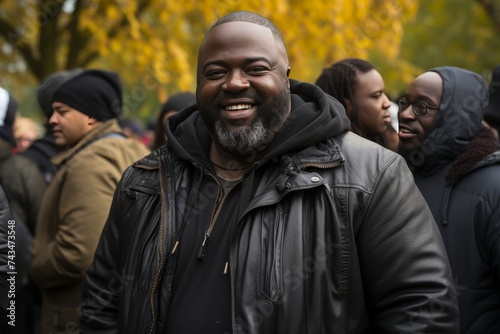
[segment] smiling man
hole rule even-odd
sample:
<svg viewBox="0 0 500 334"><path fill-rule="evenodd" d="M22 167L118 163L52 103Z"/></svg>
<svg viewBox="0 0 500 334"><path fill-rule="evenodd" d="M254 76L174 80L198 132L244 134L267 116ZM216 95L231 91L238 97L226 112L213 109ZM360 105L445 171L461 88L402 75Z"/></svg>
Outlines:
<svg viewBox="0 0 500 334"><path fill-rule="evenodd" d="M462 333L500 333L500 153L495 135L490 128L483 128L482 121L488 99L488 89L480 75L455 67L438 67L418 76L411 84L404 98L399 101L400 153L405 156L414 173L415 181L430 207L444 240L457 286Z"/></svg>
<svg viewBox="0 0 500 334"><path fill-rule="evenodd" d="M30 269L31 276L42 292L42 299L40 333L76 333L84 274L92 261L95 249L109 210L115 188L124 170L135 161L148 154L149 150L137 140L125 137L116 119L121 115L122 92L119 78L116 73L101 70L87 70L66 81L53 93L52 100L53 113L49 121L53 129L56 144L63 148L63 152L51 158L57 171L46 192L38 215L35 238L32 245L33 257Z"/></svg>
<svg viewBox="0 0 500 334"><path fill-rule="evenodd" d="M126 170L119 186L92 266L87 275L80 322L83 333L285 333L391 333L410 332L455 333L458 327L456 297L443 244L429 210L413 182L410 171L401 157L348 131L349 123L341 104L314 85L289 79L290 68L282 35L269 20L251 12L235 12L224 17L211 27L200 46L197 76L197 103L167 120L168 143Z"/></svg>

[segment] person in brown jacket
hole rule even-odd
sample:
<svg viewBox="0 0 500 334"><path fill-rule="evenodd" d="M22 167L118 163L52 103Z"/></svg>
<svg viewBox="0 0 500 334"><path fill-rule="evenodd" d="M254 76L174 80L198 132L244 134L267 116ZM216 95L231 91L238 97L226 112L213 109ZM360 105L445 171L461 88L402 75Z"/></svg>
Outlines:
<svg viewBox="0 0 500 334"><path fill-rule="evenodd" d="M84 274L92 262L97 243L110 208L114 191L124 170L134 162L149 153L149 149L136 139L128 138L123 134L117 119L122 111L122 90L119 77L116 73L100 70L87 70L62 84L54 93L51 100L54 112L49 121L57 144L68 149L51 159L58 170L48 188L40 209L35 238L32 245L33 259L30 268L30 275L41 289L42 299L40 333L78 333L77 327Z"/></svg>

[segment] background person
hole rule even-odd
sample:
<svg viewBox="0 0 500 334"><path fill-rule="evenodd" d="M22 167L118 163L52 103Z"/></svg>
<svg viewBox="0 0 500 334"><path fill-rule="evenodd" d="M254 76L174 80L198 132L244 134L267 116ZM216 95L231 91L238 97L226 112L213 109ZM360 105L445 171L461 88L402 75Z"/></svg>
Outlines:
<svg viewBox="0 0 500 334"><path fill-rule="evenodd" d="M40 288L42 297L40 333L77 333L79 312L84 274L92 261L96 246L110 207L114 190L123 172L129 165L150 152L139 140L124 136L117 119L122 112L122 90L119 76L113 72L96 69L84 71L63 83L52 95L52 105L54 112L49 121L56 144L65 150L51 159L58 170L47 190L39 214L35 238L32 247L33 259L30 268L30 275Z"/></svg>
<svg viewBox="0 0 500 334"><path fill-rule="evenodd" d="M439 227L450 261L457 289L460 312L461 333L500 333L500 205L500 153L497 140L490 128L484 128L482 122L487 100L487 88L485 82L478 74L455 67L438 67L424 73L416 78L410 85L406 94L399 102L400 108L399 118L400 138L399 151L406 159L414 173L415 181L427 202Z"/></svg>
<svg viewBox="0 0 500 334"><path fill-rule="evenodd" d="M351 131L365 138L378 143L387 148L397 152L398 140L398 136L396 131L392 126L390 108L392 104L384 91L385 87L384 81L382 77L372 64L364 60L356 58L348 58L335 63L330 68L324 69L316 81L316 85L322 89L323 91L337 99L344 107L348 117L351 122Z"/></svg>
<svg viewBox="0 0 500 334"><path fill-rule="evenodd" d="M24 152L32 145L34 141L40 138L38 126L35 121L27 117L17 116L15 122L13 126L13 131L14 137L16 141L16 153Z"/></svg>
<svg viewBox="0 0 500 334"><path fill-rule="evenodd" d="M79 68L67 71L63 70L55 72L46 77L40 84L37 89L37 99L40 107L45 117L45 132L41 138L34 141L28 149L20 154L28 158L36 164L41 172L46 184L50 183L56 170L50 159L65 149L56 145L51 126L48 121L53 114L51 99L54 91L58 89L62 83L79 74L82 73L83 69Z"/></svg>
<svg viewBox="0 0 500 334"><path fill-rule="evenodd" d="M196 99L194 94L190 92L180 92L169 97L167 101L163 104L160 112L158 116L156 121L153 140L153 144L151 145L151 149L154 150L166 143L167 139L165 131L165 125L166 119L190 105L195 103Z"/></svg>

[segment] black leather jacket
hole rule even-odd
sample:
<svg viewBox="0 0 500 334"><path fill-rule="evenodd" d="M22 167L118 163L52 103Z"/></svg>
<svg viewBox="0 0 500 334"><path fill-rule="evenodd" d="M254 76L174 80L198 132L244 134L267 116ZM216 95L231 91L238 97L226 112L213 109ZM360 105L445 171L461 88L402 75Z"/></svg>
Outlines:
<svg viewBox="0 0 500 334"><path fill-rule="evenodd" d="M458 308L448 260L435 223L403 159L399 156L350 132L343 133L293 152L282 154L246 174L255 172L252 189L256 189L239 220L231 241L230 263L233 333L458 333ZM186 195L200 177L216 179L214 172L203 163L179 159L171 147L165 146L131 166L125 173L117 189L111 211L92 266L87 274L80 325L83 333L162 333L172 292L176 256L171 254L186 201ZM255 171L265 167L265 174Z"/></svg>

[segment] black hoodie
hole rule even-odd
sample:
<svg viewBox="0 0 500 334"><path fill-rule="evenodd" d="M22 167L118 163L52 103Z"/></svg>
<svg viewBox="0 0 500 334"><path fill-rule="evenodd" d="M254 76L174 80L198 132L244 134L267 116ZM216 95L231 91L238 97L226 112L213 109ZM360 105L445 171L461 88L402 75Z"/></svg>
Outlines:
<svg viewBox="0 0 500 334"><path fill-rule="evenodd" d="M297 151L347 131L349 127L349 122L340 103L322 92L316 86L291 80L291 93L292 109L289 117L268 147L264 150L262 159L246 172L244 179L230 190L231 196L217 199L224 204L213 214L216 201L213 190L205 198L204 205L200 205L200 194L206 194L207 189L214 189L215 181L199 173L186 199L188 212L184 214L185 219L181 224L177 238L183 246L179 250L172 302L169 309L166 332L178 332L181 327L185 330L188 323L191 332L231 332L230 282L228 278L221 276L229 247L229 242L237 217L241 217L255 193L255 188L261 175L266 173L266 164L271 161L276 161L285 154L291 151ZM211 137L196 107L192 106L169 118L167 124L168 143L179 158L200 166L211 174L216 174L208 157ZM204 235L212 218L216 221L208 239ZM192 314L197 314L199 320L196 324L189 320ZM195 209L202 210L200 214L195 213ZM204 287L210 282L210 290ZM198 261L202 256L203 264ZM213 319L218 319L215 326ZM211 280L214 276L220 278Z"/></svg>

